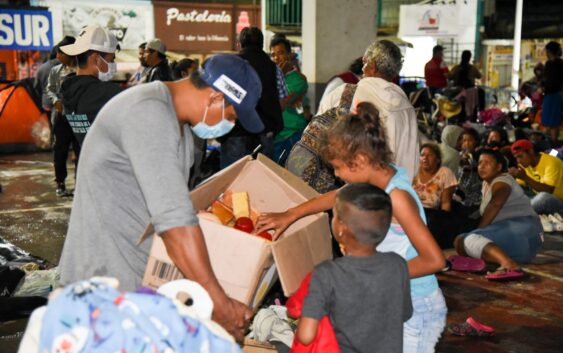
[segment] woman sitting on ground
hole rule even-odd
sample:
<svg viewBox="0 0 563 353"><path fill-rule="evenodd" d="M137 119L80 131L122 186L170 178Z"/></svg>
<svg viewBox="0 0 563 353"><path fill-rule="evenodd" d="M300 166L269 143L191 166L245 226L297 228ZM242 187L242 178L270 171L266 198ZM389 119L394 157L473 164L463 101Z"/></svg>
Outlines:
<svg viewBox="0 0 563 353"><path fill-rule="evenodd" d="M540 248L543 241L541 236L542 228L539 218L532 208L530 201L516 181L507 172L507 162L501 152L492 150L482 150L479 159L478 172L483 181L483 195L480 209L481 217L477 229L467 232L456 237L455 242L456 251L461 255L496 263L501 266L496 271L485 277L491 280L497 280L521 277L523 274L518 263L528 263L535 257Z"/></svg>
<svg viewBox="0 0 563 353"><path fill-rule="evenodd" d="M431 143L426 143L421 146L420 153L420 165L418 173L413 180L412 184L424 207L430 209L437 209L445 211L450 211L452 198L457 182L454 173L448 168L441 165L441 153L438 145Z"/></svg>
<svg viewBox="0 0 563 353"><path fill-rule="evenodd" d="M457 184L455 176L449 168L441 165L441 154L438 146L432 143L422 144L421 150L419 171L413 180L412 184L423 205L428 227L440 247L444 249L453 247L453 235L459 234L468 229L472 229L473 224L465 227L466 217L455 217L451 214L452 196Z"/></svg>

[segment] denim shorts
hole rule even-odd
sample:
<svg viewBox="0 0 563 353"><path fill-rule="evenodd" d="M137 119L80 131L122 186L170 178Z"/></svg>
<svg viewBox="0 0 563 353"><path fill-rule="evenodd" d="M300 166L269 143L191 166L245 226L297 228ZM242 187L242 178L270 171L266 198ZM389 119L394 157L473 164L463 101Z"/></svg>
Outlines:
<svg viewBox="0 0 563 353"><path fill-rule="evenodd" d="M404 323L403 340L403 353L433 353L436 345L446 325L447 307L441 290L439 288L428 296L412 298L413 311L413 315L408 321Z"/></svg>
<svg viewBox="0 0 563 353"><path fill-rule="evenodd" d="M476 229L462 235L465 237L470 234L478 234L492 241L506 253L510 257L515 261L519 263L529 263L536 255L541 248L542 242L541 234L543 230L538 216L533 216L521 217L502 220L481 228Z"/></svg>

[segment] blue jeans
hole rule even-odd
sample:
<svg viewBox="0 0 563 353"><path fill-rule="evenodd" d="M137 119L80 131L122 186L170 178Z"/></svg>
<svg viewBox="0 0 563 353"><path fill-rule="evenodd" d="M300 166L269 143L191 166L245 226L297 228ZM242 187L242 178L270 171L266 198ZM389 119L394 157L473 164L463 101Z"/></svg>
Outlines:
<svg viewBox="0 0 563 353"><path fill-rule="evenodd" d="M258 145L262 145L262 149L261 153L265 155L270 159L274 159L274 152L273 133L267 133L254 136L243 136L229 137L221 143L220 164L220 168L223 169L229 166L247 155L251 154Z"/></svg>
<svg viewBox="0 0 563 353"><path fill-rule="evenodd" d="M422 297L412 297L413 315L408 321L404 323L403 342L403 353L433 353L436 345L446 325L446 321L447 309L445 300L439 288L428 296Z"/></svg>
<svg viewBox="0 0 563 353"><path fill-rule="evenodd" d="M558 212L563 212L563 201L554 195L550 193L544 192L540 192L531 199L531 203L534 210L537 214L552 214Z"/></svg>
<svg viewBox="0 0 563 353"><path fill-rule="evenodd" d="M541 235L543 228L537 215L511 218L496 222L482 228L472 230L462 235L464 237L470 234L478 234L492 241L506 253L510 258L519 263L530 263L540 249L543 241Z"/></svg>

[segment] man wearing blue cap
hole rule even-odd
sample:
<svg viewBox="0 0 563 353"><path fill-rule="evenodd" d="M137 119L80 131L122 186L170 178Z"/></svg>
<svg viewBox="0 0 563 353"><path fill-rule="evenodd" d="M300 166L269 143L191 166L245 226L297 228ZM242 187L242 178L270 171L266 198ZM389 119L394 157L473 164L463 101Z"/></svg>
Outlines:
<svg viewBox="0 0 563 353"><path fill-rule="evenodd" d="M83 145L72 212L60 263L61 281L65 284L95 276L109 276L118 278L122 290L134 290L140 286L150 250L150 242L137 243L147 225L151 224L163 240L169 256L185 276L200 283L209 293L214 302L214 319L237 338L241 339L252 313L245 305L228 297L219 284L212 270L204 240L190 197L187 185L194 154L192 132L203 139L219 137L229 132L237 119L247 130L258 132L264 128L254 108L261 93L260 79L247 61L233 55L218 55L208 59L203 72L195 72L188 79L172 82L155 82L131 88L110 100L99 113L88 133Z"/></svg>

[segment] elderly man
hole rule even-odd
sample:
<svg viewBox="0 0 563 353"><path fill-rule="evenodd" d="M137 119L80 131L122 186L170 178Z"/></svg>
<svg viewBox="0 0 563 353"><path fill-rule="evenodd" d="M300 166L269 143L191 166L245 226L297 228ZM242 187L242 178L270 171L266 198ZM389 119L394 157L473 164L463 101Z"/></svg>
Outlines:
<svg viewBox="0 0 563 353"><path fill-rule="evenodd" d="M379 110L383 123L386 127L389 145L394 157L394 163L401 167L405 168L411 179L417 174L419 161L419 141L416 115L413 107L401 88L392 82L398 76L402 66L402 56L399 48L389 40L381 40L373 43L368 47L363 57L364 64L363 69L364 77L359 82L353 99L352 110L359 102L370 102ZM318 114L321 114L338 105L345 86L341 85L324 98L320 104Z"/></svg>

